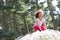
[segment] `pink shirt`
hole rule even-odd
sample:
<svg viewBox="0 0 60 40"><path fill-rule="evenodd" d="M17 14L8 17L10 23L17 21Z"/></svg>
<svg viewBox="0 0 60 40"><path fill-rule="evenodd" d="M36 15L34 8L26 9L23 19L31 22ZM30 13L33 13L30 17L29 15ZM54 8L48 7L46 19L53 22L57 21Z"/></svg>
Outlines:
<svg viewBox="0 0 60 40"><path fill-rule="evenodd" d="M37 25L42 26L42 24L46 21L44 19L40 20L38 17L35 21L34 26L39 26Z"/></svg>

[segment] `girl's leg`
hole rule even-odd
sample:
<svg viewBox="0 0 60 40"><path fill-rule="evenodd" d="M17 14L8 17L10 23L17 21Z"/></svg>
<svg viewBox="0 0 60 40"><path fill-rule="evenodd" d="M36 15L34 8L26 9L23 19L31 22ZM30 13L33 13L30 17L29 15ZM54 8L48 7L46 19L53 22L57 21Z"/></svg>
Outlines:
<svg viewBox="0 0 60 40"><path fill-rule="evenodd" d="M45 28L47 27L42 26L41 29L42 27L42 31L47 29Z"/></svg>
<svg viewBox="0 0 60 40"><path fill-rule="evenodd" d="M37 26L34 26L33 30L34 32L37 31Z"/></svg>

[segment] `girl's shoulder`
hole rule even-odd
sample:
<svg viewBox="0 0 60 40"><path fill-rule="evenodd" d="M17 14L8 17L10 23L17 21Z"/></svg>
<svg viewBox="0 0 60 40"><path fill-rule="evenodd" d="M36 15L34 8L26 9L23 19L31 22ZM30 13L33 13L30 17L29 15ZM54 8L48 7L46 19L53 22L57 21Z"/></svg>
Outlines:
<svg viewBox="0 0 60 40"><path fill-rule="evenodd" d="M35 21L40 21L40 19L38 18L36 18ZM45 20L46 19L42 18L42 21L45 22Z"/></svg>
<svg viewBox="0 0 60 40"><path fill-rule="evenodd" d="M35 21L39 21L39 18L36 18Z"/></svg>
<svg viewBox="0 0 60 40"><path fill-rule="evenodd" d="M36 17L35 22L39 22L39 18L37 18Z"/></svg>
<svg viewBox="0 0 60 40"><path fill-rule="evenodd" d="M40 21L40 19L38 18L34 19ZM45 21L44 17L43 19L42 17L42 21Z"/></svg>

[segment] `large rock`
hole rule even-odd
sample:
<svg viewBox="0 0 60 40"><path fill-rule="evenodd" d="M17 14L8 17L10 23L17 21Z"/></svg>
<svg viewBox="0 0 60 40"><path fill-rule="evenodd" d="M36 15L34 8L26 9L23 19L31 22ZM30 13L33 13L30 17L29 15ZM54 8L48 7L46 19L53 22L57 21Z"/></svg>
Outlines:
<svg viewBox="0 0 60 40"><path fill-rule="evenodd" d="M18 40L60 40L60 32L56 30L52 30L48 29L46 30L41 32L39 31L33 32L32 34L28 34L24 36L21 38L19 37L15 39Z"/></svg>

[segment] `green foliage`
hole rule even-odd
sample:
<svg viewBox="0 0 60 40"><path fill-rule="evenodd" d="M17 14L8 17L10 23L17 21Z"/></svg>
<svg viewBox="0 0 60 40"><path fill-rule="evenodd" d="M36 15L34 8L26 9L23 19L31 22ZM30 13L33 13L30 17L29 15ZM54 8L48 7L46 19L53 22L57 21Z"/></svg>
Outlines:
<svg viewBox="0 0 60 40"><path fill-rule="evenodd" d="M55 9L51 2L53 0L49 0L47 1L48 5L46 8L45 8L43 4L46 2L42 2L38 4L40 5L38 5L37 0L34 1L36 2L34 2L31 0L4 0L7 2L3 2L2 0L0 2L0 26L1 26L3 30L0 30L0 36L5 38L6 40L10 40L9 39L12 40L17 37L21 35L24 35L30 32L33 32L32 28L33 29L34 20L35 20L34 16L34 12L39 9L40 9L40 8L44 10L44 12L46 12L44 16L45 20L46 19L48 29L49 28L53 28L54 30L54 27L52 26L56 26L56 27L59 31L60 30L59 26L60 28L60 22L59 24L60 20L60 16L58 17L56 18L58 19L54 19L56 24L56 25L55 24L53 25L53 21L52 20L53 18L52 13L55 14L52 12L56 10ZM45 11L47 11L50 10L48 11L52 11L48 14L49 13ZM60 8L59 6L60 6L60 4L59 4L60 2L59 3L58 1L58 6ZM28 8L31 7L30 9ZM47 10L45 9L49 9ZM58 14L58 13L57 12L57 14ZM56 15L54 15L54 16L55 16ZM12 38L13 39L11 39L11 38Z"/></svg>
<svg viewBox="0 0 60 40"><path fill-rule="evenodd" d="M16 33L15 31L6 31L0 30L0 38L2 38L6 40L6 39L10 39L15 37Z"/></svg>
<svg viewBox="0 0 60 40"><path fill-rule="evenodd" d="M59 1L57 6L60 8L60 1Z"/></svg>

